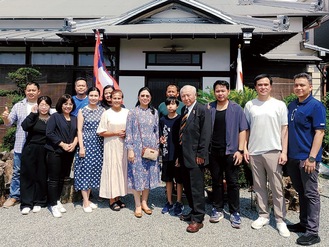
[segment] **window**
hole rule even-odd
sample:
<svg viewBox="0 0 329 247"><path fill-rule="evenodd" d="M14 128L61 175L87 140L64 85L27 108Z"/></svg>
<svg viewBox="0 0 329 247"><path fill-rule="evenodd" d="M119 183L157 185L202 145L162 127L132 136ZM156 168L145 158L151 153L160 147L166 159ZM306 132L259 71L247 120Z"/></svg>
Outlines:
<svg viewBox="0 0 329 247"><path fill-rule="evenodd" d="M25 53L0 53L0 64L25 64Z"/></svg>
<svg viewBox="0 0 329 247"><path fill-rule="evenodd" d="M81 66L93 66L94 62L94 53L79 53L79 58L78 65ZM110 67L111 65L110 61L109 61L108 57L103 55L105 62L106 67ZM115 60L114 58L113 56L113 60ZM115 63L115 61L112 62Z"/></svg>
<svg viewBox="0 0 329 247"><path fill-rule="evenodd" d="M65 53L32 53L32 64L35 65L73 65L73 54Z"/></svg>
<svg viewBox="0 0 329 247"><path fill-rule="evenodd" d="M147 52L146 55L146 67L149 66L159 66L157 65L164 66L198 66L202 67L202 52L182 52L178 53L174 52L170 53L166 52Z"/></svg>

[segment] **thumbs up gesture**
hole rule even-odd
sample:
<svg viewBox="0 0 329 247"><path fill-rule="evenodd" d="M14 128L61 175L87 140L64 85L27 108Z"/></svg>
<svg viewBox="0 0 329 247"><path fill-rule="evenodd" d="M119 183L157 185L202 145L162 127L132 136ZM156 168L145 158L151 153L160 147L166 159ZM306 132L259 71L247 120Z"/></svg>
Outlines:
<svg viewBox="0 0 329 247"><path fill-rule="evenodd" d="M6 106L5 105L5 109L3 113L2 112L2 117L5 124L9 123L8 122L8 117L10 112L9 111L8 107Z"/></svg>

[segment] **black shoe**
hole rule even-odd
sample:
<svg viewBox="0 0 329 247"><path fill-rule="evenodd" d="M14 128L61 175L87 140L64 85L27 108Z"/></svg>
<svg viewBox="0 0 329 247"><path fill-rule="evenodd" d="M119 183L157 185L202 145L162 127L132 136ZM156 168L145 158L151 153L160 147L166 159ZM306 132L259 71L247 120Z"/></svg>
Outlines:
<svg viewBox="0 0 329 247"><path fill-rule="evenodd" d="M317 235L303 235L297 239L296 242L297 244L302 245L312 245L320 242L321 241L319 236Z"/></svg>
<svg viewBox="0 0 329 247"><path fill-rule="evenodd" d="M287 226L288 230L291 232L297 232L304 233L306 232L306 228L305 227L300 224L302 223L296 223L298 224L288 225Z"/></svg>
<svg viewBox="0 0 329 247"><path fill-rule="evenodd" d="M183 221L191 221L192 217L192 215L190 212L189 214L183 215L184 214L180 215L179 219Z"/></svg>

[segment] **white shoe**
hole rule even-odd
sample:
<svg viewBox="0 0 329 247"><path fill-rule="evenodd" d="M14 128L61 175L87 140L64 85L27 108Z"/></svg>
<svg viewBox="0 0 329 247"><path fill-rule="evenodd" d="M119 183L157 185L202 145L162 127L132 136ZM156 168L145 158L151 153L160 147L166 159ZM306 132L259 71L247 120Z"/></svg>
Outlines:
<svg viewBox="0 0 329 247"><path fill-rule="evenodd" d="M60 212L62 213L66 213L67 211L64 207L60 201L57 201L57 205L59 209Z"/></svg>
<svg viewBox="0 0 329 247"><path fill-rule="evenodd" d="M91 202L89 203L89 207L91 207L93 209L97 209L98 207L98 205Z"/></svg>
<svg viewBox="0 0 329 247"><path fill-rule="evenodd" d="M32 210L33 213L36 213L41 211L41 206L34 206Z"/></svg>
<svg viewBox="0 0 329 247"><path fill-rule="evenodd" d="M276 225L280 235L284 237L290 237L290 231L289 231L285 222L280 222L282 223L277 223Z"/></svg>
<svg viewBox="0 0 329 247"><path fill-rule="evenodd" d="M57 205L53 206L51 206L51 210L52 214L55 218L59 218L62 217L62 214L59 209Z"/></svg>
<svg viewBox="0 0 329 247"><path fill-rule="evenodd" d="M83 211L86 213L91 213L92 212L92 208L89 206L87 207L83 207Z"/></svg>
<svg viewBox="0 0 329 247"><path fill-rule="evenodd" d="M252 222L251 226L252 228L257 230L262 228L264 226L269 224L269 219L262 217L258 217L258 219Z"/></svg>
<svg viewBox="0 0 329 247"><path fill-rule="evenodd" d="M29 207L26 207L22 209L21 212L22 215L28 215L31 210Z"/></svg>

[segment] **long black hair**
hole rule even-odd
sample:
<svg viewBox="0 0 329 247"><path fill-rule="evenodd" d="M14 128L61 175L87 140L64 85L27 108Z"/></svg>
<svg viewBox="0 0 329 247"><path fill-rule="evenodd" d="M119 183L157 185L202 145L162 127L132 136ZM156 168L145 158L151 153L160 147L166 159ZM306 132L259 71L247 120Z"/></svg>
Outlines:
<svg viewBox="0 0 329 247"><path fill-rule="evenodd" d="M140 96L141 92L145 90L148 91L151 97L151 101L150 102L148 105L148 106L150 109L152 114L154 115L155 113L155 109L152 104L152 94L151 90L148 87L144 86L146 87L142 87L138 92L138 97ZM140 105L140 103L138 99L137 102L135 106L135 107Z"/></svg>
<svg viewBox="0 0 329 247"><path fill-rule="evenodd" d="M104 96L105 92L106 89L111 88L112 88L112 92L113 91L116 89L111 85L106 85L103 89L103 91L101 105L105 107L105 106L109 106L109 105Z"/></svg>

